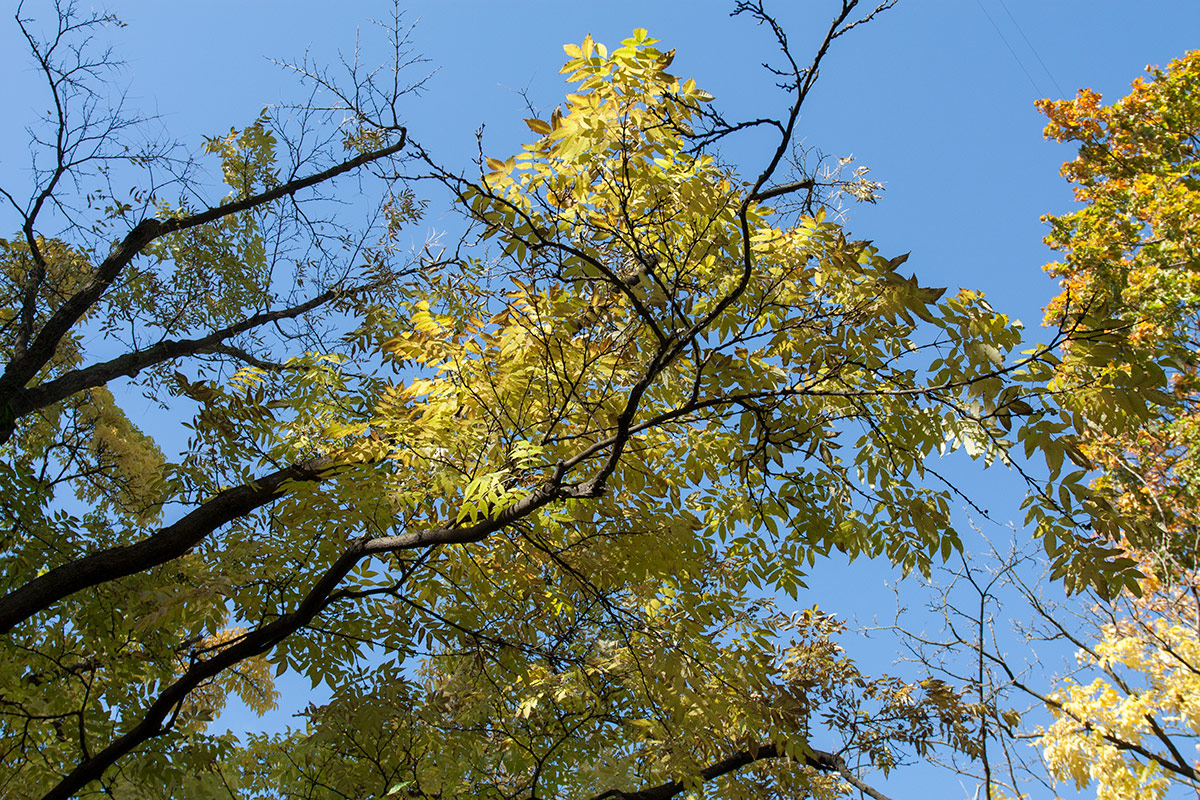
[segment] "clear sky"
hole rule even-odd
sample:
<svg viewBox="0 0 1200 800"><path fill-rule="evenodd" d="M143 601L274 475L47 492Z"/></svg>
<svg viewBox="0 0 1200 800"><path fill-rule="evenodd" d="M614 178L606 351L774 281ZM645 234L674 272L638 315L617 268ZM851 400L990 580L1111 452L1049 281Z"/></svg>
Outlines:
<svg viewBox="0 0 1200 800"><path fill-rule="evenodd" d="M854 155L887 189L878 206L851 206L849 226L855 237L873 239L885 254L913 251L908 264L926 284L983 289L996 307L1035 327L1055 286L1039 269L1051 257L1042 245L1040 215L1068 210L1071 194L1057 172L1069 149L1043 141L1034 100L1090 87L1115 100L1148 64L1163 64L1200 43L1200 3L1195 0L901 0L897 7L835 45L803 117L799 134L806 144L836 156ZM446 163L465 166L475 147L475 130L484 122L487 154L505 157L527 136L523 91L546 111L562 100L561 45L591 33L596 40L613 44L641 26L678 53L672 72L695 78L732 117L779 115L787 102L758 64L774 56L768 32L727 16L732 3L715 0L612 0L596 3L486 0L413 0L406 4L416 47L437 71L407 112L411 135ZM155 0L112 0L107 7L129 25L113 34L114 51L127 62L120 77L133 107L158 115L169 134L198 150L203 136L246 124L265 106L304 97L293 76L269 60L297 61L306 53L324 63L352 50L361 27L364 63L384 60L368 19L390 16L392 3L376 0L210 0L204 3ZM0 124L0 185L21 190L27 164L25 127L44 106L47 99L12 23L0 21L0 68L5 76ZM860 588L880 585L891 571L859 565L814 576L810 604L866 616L891 609L889 594ZM826 25L837 3L830 0L777 0L769 4L792 35L797 54ZM1016 517L1017 496L991 478L974 486L1000 521ZM885 792L918 796L929 789L900 778L884 782ZM751 170L759 166L753 141L731 152ZM0 236L16 227L11 213L0 210ZM30 0L25 11L39 15L50 3ZM439 225L436 202L428 224ZM944 785L958 796L956 779Z"/></svg>

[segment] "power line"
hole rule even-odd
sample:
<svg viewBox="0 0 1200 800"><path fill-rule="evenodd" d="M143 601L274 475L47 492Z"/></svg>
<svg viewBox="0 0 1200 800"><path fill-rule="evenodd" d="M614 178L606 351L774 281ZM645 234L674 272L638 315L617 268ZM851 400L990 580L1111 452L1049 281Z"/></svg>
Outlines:
<svg viewBox="0 0 1200 800"><path fill-rule="evenodd" d="M1023 62L1002 31L980 0L975 1L1004 44L1030 83L1038 94L1042 94L1040 87L1026 68Z"/></svg>
<svg viewBox="0 0 1200 800"><path fill-rule="evenodd" d="M1014 25L1030 50L1038 61L1046 75L1048 76L1058 92L1060 98L1067 98L1067 94L1063 89L1045 63L1037 50L1003 0L997 0Z"/></svg>

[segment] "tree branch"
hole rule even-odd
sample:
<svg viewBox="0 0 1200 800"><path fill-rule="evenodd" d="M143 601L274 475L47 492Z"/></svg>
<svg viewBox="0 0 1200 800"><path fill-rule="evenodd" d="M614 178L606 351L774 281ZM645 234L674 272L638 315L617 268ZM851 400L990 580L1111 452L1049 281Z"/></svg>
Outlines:
<svg viewBox="0 0 1200 800"><path fill-rule="evenodd" d="M788 757L784 751L774 744L764 744L754 749L739 752L702 770L697 777L704 783L732 773L758 761ZM826 773L835 772L857 789L876 800L892 800L887 796L864 783L850 772L843 758L838 754L812 749L803 756L803 764ZM592 800L667 800L688 790L690 785L680 781L673 781L656 786L631 792L609 790L593 797Z"/></svg>
<svg viewBox="0 0 1200 800"><path fill-rule="evenodd" d="M302 315L343 294L334 288L295 306L254 315L242 321L199 338L162 341L148 348L127 353L107 361L74 370L51 381L18 391L8 402L14 421L32 412L49 406L87 389L103 385L119 377L133 377L143 370L161 363L182 357L210 353L230 353L231 349L222 344L229 338L269 323ZM250 356L234 350L235 356L247 360Z"/></svg>
<svg viewBox="0 0 1200 800"><path fill-rule="evenodd" d="M99 779L108 767L146 741L168 732L171 724L163 724L195 688L233 665L266 652L290 635L309 623L326 607L330 595L364 555L357 543L346 550L322 575L309 591L295 610L252 632L207 660L194 662L177 681L162 691L135 726L114 740L100 752L80 763L52 789L44 795L43 800L68 800L92 781Z"/></svg>
<svg viewBox="0 0 1200 800"><path fill-rule="evenodd" d="M54 312L28 348L9 362L0 378L0 444L7 442L16 426L12 402L15 395L22 390L51 359L63 337L76 325L109 287L120 273L149 243L162 236L200 226L270 203L397 153L407 144L406 130L401 127L399 141L387 147L365 153L317 173L290 181L260 193L190 215L165 220L147 219L140 222L113 248L89 280Z"/></svg>
<svg viewBox="0 0 1200 800"><path fill-rule="evenodd" d="M107 549L74 560L46 572L0 598L0 634L7 633L15 626L72 594L96 585L138 573L182 556L221 526L274 501L286 493L285 484L295 481L319 481L335 462L330 456L322 456L269 473L257 481L222 491L177 521L136 543Z"/></svg>
<svg viewBox="0 0 1200 800"><path fill-rule="evenodd" d="M463 526L455 525L371 539L362 546L364 554L376 555L421 547L478 542L495 532L531 514L535 511L559 499L566 497L588 496L586 490L577 486L563 486L562 481L567 469L566 463L559 462L549 480L515 503L496 514L472 524Z"/></svg>

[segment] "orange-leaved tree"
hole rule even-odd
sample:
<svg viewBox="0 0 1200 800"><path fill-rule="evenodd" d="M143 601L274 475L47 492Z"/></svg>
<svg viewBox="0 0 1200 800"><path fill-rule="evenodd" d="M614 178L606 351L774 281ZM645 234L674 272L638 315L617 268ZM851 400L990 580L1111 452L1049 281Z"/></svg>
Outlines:
<svg viewBox="0 0 1200 800"><path fill-rule="evenodd" d="M1102 470L1096 484L1125 515L1141 524L1133 546L1155 548L1163 545L1194 563L1198 528L1200 416L1197 407L1200 372L1200 120L1200 51L1194 51L1134 82L1130 94L1106 107L1095 91L1083 90L1072 100L1039 102L1048 119L1046 137L1079 144L1078 156L1062 167L1083 206L1069 214L1047 217L1053 227L1045 242L1061 254L1061 261L1048 265L1048 272L1062 279L1062 291L1047 310L1048 323L1078 320L1110 334L1099 355L1086 362L1067 353L1062 373L1085 374L1096 386L1127 381L1136 364L1158 368L1135 370L1144 378L1158 373L1166 381L1142 387L1162 402L1157 416L1146 423L1130 417L1110 392L1082 392L1073 397L1080 460Z"/></svg>

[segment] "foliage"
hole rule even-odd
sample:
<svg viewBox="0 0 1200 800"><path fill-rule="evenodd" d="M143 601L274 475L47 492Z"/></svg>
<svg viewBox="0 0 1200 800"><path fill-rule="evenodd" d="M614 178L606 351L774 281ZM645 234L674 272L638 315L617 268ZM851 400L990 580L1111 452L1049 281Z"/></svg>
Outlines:
<svg viewBox="0 0 1200 800"><path fill-rule="evenodd" d="M1148 577L1142 581L1141 597L1125 596L1117 609L1102 609L1095 642L1083 642L1077 656L1089 682L1079 673L1061 682L1047 698L1056 721L1041 732L1040 744L1051 772L1056 778L1073 781L1077 788L1094 786L1100 800L1124 798L1162 799L1174 783L1196 787L1200 774L1193 744L1200 732L1200 601L1198 577L1193 571L1167 572L1163 564L1148 560L1141 565Z"/></svg>
<svg viewBox="0 0 1200 800"><path fill-rule="evenodd" d="M1091 596L1083 606L1047 602L1020 574L1029 567L1025 558L1010 557L991 575L965 561L960 573L976 595L968 603L945 601L948 636L943 650L964 649L972 653L974 689L987 716L980 748L988 797L1024 793L1031 780L1072 781L1077 790L1094 789L1098 798L1160 798L1179 786L1194 790L1200 778L1194 747L1200 728L1195 699L1200 696L1196 558L1197 488L1197 326L1200 298L1197 223L1200 219L1200 183L1196 174L1200 127L1200 52L1194 51L1134 82L1130 94L1105 107L1098 93L1083 89L1074 100L1041 101L1048 138L1078 144L1078 153L1061 170L1082 206L1067 214L1047 217L1052 229L1045 242L1063 256L1046 270L1061 280L1062 291L1047 308L1048 325L1075 327L1050 385L1068 414L1067 456L1090 471L1096 502L1111 505L1128 523L1119 531L1101 531L1136 561L1143 577L1112 597ZM1076 653L1076 668L1053 680L1025 668L998 643L986 609L996 606L1006 584L1021 596L1004 601L1010 610L1023 598L1033 612L1034 623L1021 638L1038 643L1039 658L1063 643ZM1024 780L1011 767L1022 760L1011 744L1033 738L1043 759ZM1005 706L1023 694L1052 719L1040 727ZM1006 780L988 751L988 739L1001 745L1011 770ZM1134 391L1154 400L1154 407L1131 410L1127 397Z"/></svg>
<svg viewBox="0 0 1200 800"><path fill-rule="evenodd" d="M1075 198L1084 205L1072 213L1048 218L1052 227L1046 243L1063 254L1063 260L1046 268L1062 280L1063 291L1048 309L1047 318L1053 325L1069 319L1107 320L1118 334L1109 345L1110 367L1093 376L1099 385L1129 380L1121 375L1140 369L1157 378L1143 390L1153 392L1163 406L1152 422L1124 419L1124 409L1087 392L1072 401L1079 415L1080 452L1103 473L1097 484L1125 516L1142 524L1131 544L1155 551L1165 544L1192 563L1197 537L1195 513L1198 503L1195 459L1197 436L1197 314L1200 309L1200 180L1196 172L1200 157L1200 51L1194 51L1134 82L1130 94L1105 107L1097 93L1083 89L1074 100L1042 101L1039 106L1049 119L1045 135L1058 141L1079 143L1078 157L1063 166L1063 176L1075 185ZM1066 368L1095 372L1069 356Z"/></svg>
<svg viewBox="0 0 1200 800"><path fill-rule="evenodd" d="M1197 716L1200 596L1196 575L1177 564L1164 563L1162 555L1139 554L1138 568L1144 575L1136 592L1127 590L1111 600L1089 593L1083 597L1046 599L1052 587L1028 578L1040 560L1035 553L1012 551L1006 556L964 557L956 568L941 567L932 587L941 598L930 608L942 616L941 631L914 631L897 624L904 646L924 667L929 680L953 680L977 717L974 748L950 751L944 765L977 783L979 796L989 798L1027 798L1062 793L1061 783L1072 783L1075 792L1095 792L1098 798L1161 798L1195 790L1200 780L1195 748L1200 722ZM1050 671L1061 656L1062 666L1057 676ZM996 620L1002 619L1014 626L1007 632Z"/></svg>
<svg viewBox="0 0 1200 800"><path fill-rule="evenodd" d="M886 6L857 18L844 1L809 66L799 67L781 30L757 3L737 6L776 34L792 103L783 119L726 124L701 88L666 72L673 58L641 29L612 51L590 40L566 47L567 107L526 123L537 138L511 159L485 159L475 180L449 171L409 140L396 104L353 64L345 90L317 69L301 73L349 104L328 121L346 152L303 151L306 134L271 116L208 142L230 192L222 203L168 203L156 187L132 203L98 189L106 242L87 241L89 227L42 236L45 201L92 166L66 122L29 204L18 205L22 234L4 244L1 404L4 596L0 598L0 734L4 785L50 798L102 792L117 796L674 796L712 780L727 797L834 796L865 785L861 770L887 770L935 736L970 754L977 713L946 684L865 677L836 647L837 623L817 611L783 615L767 597L798 594L806 572L834 549L924 572L963 546L949 512L957 489L936 468L943 453L1021 470L1031 488L1026 503L1059 573L1074 586L1127 586L1134 576L1090 530L1115 531L1121 520L1088 493L1084 471L1063 473L1065 411L1041 388L1058 364L1053 348L1077 334L1068 324L1050 345L1022 351L1021 328L975 292L926 288L871 243L853 240L823 212L789 216L769 202L824 187L808 175L778 177L806 96L832 42ZM299 729L242 743L208 725L233 694L257 711L274 703L272 669L327 683L334 696ZM396 233L419 220L422 206L401 165L449 187L469 229L454 253L399 254ZM335 218L328 238L313 221L311 193L352 172L377 189L376 223L356 232ZM770 125L780 138L765 166L748 178L712 155L714 144L750 125ZM190 421L181 455L123 410L140 389ZM60 8L59 38L93 25ZM1129 394L1130 415L1147 415L1144 397ZM30 38L44 64L56 50ZM1042 478L1020 453L1046 461Z"/></svg>
<svg viewBox="0 0 1200 800"><path fill-rule="evenodd" d="M1115 373L1156 364L1171 383L1155 416L1133 426L1085 392L1073 401L1079 414L1080 450L1099 472L1094 486L1134 523L1127 543L1145 575L1134 595L1121 594L1115 607L1097 606L1088 618L1090 625L1068 637L1078 648L1081 674L1064 679L1044 699L1057 720L1041 733L1040 744L1052 775L1095 788L1099 798L1162 798L1175 781L1194 788L1200 775L1192 744L1200 729L1195 700L1200 694L1196 554L1198 490L1196 459L1200 449L1197 404L1200 240L1196 239L1200 218L1200 51L1194 51L1134 82L1130 94L1105 107L1097 93L1083 89L1074 100L1039 103L1049 120L1046 137L1079 144L1078 156L1062 168L1083 207L1069 214L1052 218L1047 244L1063 253L1064 260L1046 268L1062 280L1063 291L1047 311L1051 322L1083 315L1111 318L1118 333L1112 366L1094 375L1099 384L1113 379ZM1079 369L1073 354L1068 354L1063 369Z"/></svg>

